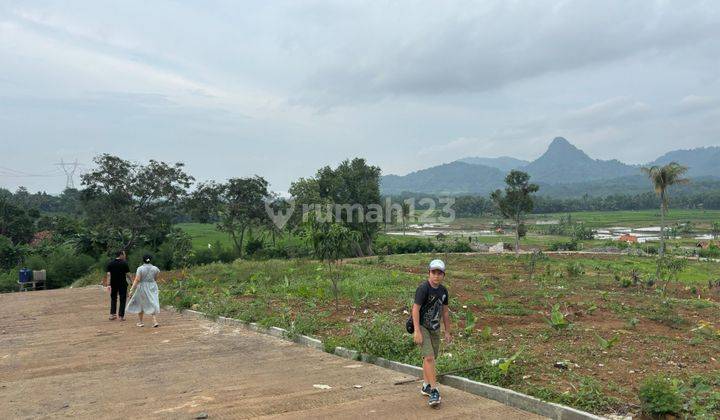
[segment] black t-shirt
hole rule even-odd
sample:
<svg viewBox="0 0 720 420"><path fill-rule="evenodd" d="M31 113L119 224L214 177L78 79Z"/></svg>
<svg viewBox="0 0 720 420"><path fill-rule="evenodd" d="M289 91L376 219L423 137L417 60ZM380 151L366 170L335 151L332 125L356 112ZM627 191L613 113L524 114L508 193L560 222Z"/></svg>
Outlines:
<svg viewBox="0 0 720 420"><path fill-rule="evenodd" d="M448 305L449 297L448 291L442 284L435 288L430 285L429 281L425 281L416 290L414 303L421 306L420 321L421 325L430 330L434 331L440 329L440 320L443 305ZM424 311L422 308L423 304L425 307Z"/></svg>
<svg viewBox="0 0 720 420"><path fill-rule="evenodd" d="M119 259L115 259L109 263L108 263L106 271L110 273L111 284L117 285L121 285L126 284L126 274L130 272L130 270L127 262L123 260Z"/></svg>

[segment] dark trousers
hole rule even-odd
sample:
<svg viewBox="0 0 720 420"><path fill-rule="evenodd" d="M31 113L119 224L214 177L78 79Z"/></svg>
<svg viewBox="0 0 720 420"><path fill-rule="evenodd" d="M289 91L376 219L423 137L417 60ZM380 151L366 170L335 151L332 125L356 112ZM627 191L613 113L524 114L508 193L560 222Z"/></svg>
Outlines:
<svg viewBox="0 0 720 420"><path fill-rule="evenodd" d="M111 299L110 314L114 315L118 312L119 317L124 317L125 313L125 309L127 296L127 284L124 280L122 283L116 284L111 284ZM119 308L117 308L117 302L119 296Z"/></svg>

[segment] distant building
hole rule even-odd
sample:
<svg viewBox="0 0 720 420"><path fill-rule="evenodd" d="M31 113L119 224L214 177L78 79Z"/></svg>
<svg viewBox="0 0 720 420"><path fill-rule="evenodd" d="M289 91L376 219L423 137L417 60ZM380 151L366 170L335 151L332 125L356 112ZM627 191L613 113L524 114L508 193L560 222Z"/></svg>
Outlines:
<svg viewBox="0 0 720 420"><path fill-rule="evenodd" d="M697 243L696 247L699 248L703 249L707 249L712 246L714 246L720 248L720 242L705 241L701 241Z"/></svg>
<svg viewBox="0 0 720 420"><path fill-rule="evenodd" d="M618 239L618 241L629 243L638 243L638 237L630 234L622 234Z"/></svg>
<svg viewBox="0 0 720 420"><path fill-rule="evenodd" d="M40 231L35 233L30 243L31 246L35 247L39 246L42 242L51 240L53 235L54 234L50 231L46 230L44 231Z"/></svg>

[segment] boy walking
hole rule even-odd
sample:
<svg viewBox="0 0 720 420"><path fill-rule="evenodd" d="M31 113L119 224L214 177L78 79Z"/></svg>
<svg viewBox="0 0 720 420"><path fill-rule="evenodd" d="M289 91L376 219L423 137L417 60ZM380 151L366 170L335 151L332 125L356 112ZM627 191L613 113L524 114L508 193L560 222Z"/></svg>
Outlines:
<svg viewBox="0 0 720 420"><path fill-rule="evenodd" d="M423 395L429 396L429 405L434 406L439 404L441 400L436 381L436 359L439 353L440 339L440 330L441 318L444 325L444 335L446 344L451 342L449 313L448 308L449 295L447 289L441 284L445 276L445 263L441 260L437 259L430 262L428 270L428 280L420 285L416 290L414 302L412 309L412 315L414 330L413 338L415 343L421 347L423 358L423 385L421 391Z"/></svg>

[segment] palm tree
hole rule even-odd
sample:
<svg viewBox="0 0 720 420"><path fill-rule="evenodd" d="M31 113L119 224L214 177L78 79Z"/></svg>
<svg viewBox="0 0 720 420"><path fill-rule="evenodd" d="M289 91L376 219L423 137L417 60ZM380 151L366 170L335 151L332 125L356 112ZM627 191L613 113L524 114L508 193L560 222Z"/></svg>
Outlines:
<svg viewBox="0 0 720 420"><path fill-rule="evenodd" d="M409 219L411 211L410 212L410 207L409 203L405 202L404 201L401 205L401 217L402 223L403 235L405 235L406 227L407 220Z"/></svg>
<svg viewBox="0 0 720 420"><path fill-rule="evenodd" d="M660 257L663 256L665 248L665 218L668 208L668 193L667 189L672 185L679 184L687 184L689 180L682 177L689 168L681 165L676 162L670 162L669 164L662 166L643 167L642 170L652 182L654 189L660 200L660 206L661 228L660 234L661 238L661 246L658 252Z"/></svg>

